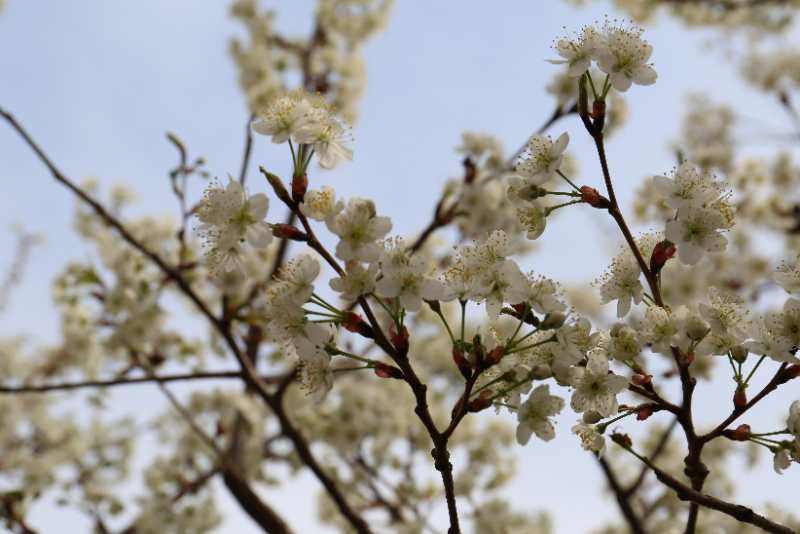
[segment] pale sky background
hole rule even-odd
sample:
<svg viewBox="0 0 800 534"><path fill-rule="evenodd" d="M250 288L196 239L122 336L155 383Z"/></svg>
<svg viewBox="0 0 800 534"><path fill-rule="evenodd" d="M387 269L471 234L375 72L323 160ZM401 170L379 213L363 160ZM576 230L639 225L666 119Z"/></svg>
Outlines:
<svg viewBox="0 0 800 534"><path fill-rule="evenodd" d="M193 155L205 155L213 174L238 173L247 114L227 49L228 38L241 30L227 15L228 1L9 0L0 17L0 104L14 113L66 173L74 178L96 177L105 185L124 180L141 195L137 212L175 213L166 173L175 161L174 149L163 139L166 130L178 133ZM463 130L483 130L498 135L511 152L553 111L553 99L543 91L556 69L543 60L554 56L549 44L567 28L571 29L615 13L603 2L579 11L555 0L414 2L397 1L388 29L369 43L366 51L369 81L355 133L355 160L330 173L315 173L314 181L333 185L341 195L372 197L381 213L392 216L398 233L413 234L426 222L444 180L459 173L459 158L453 151ZM667 143L676 138L686 93L705 90L759 120L745 131L761 132L766 122L785 132L790 125L774 103L743 87L723 53L703 48L708 36L664 19L646 31L660 80L651 88L634 87L628 94L632 119L608 144L609 157L621 201L627 207L634 187L644 176L669 170L675 162ZM0 317L0 336L25 332L40 342L56 339L57 323L50 296L50 282L67 260L90 255L71 230L74 202L4 123L0 129L0 268L11 262L13 238L5 229L16 221L48 237L45 245L35 250L22 285L15 292L8 311ZM575 414L561 418L559 437L548 445L537 441L514 451L520 456L520 476L507 493L517 508L550 511L558 533L583 532L618 513L613 501L601 498L601 474L568 431ZM563 281L592 280L603 271L620 237L608 220L586 210L570 210L546 231L543 251L529 262L530 268ZM795 466L779 478L766 464L743 476L739 501L759 506L767 495L788 506L794 504L800 469ZM313 520L317 482L307 477L281 491L265 494L299 532L324 532ZM599 167L579 121L574 117L559 124L552 132L570 131L583 182L599 186ZM81 532L87 524L81 515L45 504L34 509L32 524L45 532ZM310 0L263 1L279 11L278 26L288 32L307 33L314 2ZM162 407L157 389L128 387L112 396L119 413L141 413L144 406ZM263 186L255 171L259 163L285 171L285 157L257 138L250 178L251 191ZM226 497L221 500L228 519L220 532L234 533L255 531L248 519ZM698 402L701 411L716 418L730 410L725 386L715 404ZM749 419L771 427L778 424L774 410L760 410ZM791 396L785 392L777 403L782 418Z"/></svg>

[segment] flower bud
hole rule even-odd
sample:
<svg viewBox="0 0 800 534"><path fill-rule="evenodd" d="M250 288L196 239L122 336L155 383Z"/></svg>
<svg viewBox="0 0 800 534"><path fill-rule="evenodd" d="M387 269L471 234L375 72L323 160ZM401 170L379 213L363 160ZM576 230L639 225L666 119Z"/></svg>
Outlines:
<svg viewBox="0 0 800 534"><path fill-rule="evenodd" d="M708 323L698 316L692 315L687 319L686 330L687 336L694 341L700 341L706 337L710 330Z"/></svg>
<svg viewBox="0 0 800 534"><path fill-rule="evenodd" d="M404 376L401 370L396 367L386 364L380 362L375 364L374 371L376 375L382 378L404 379Z"/></svg>
<svg viewBox="0 0 800 534"><path fill-rule="evenodd" d="M549 378L553 375L552 371L549 365L536 365L531 369L530 374L531 378L535 380L545 380Z"/></svg>
<svg viewBox="0 0 800 534"><path fill-rule="evenodd" d="M292 200L281 179L276 175L269 172L262 166L259 169L261 173L265 176L276 195L281 201L288 205L292 205Z"/></svg>
<svg viewBox="0 0 800 534"><path fill-rule="evenodd" d="M731 349L731 355L735 361L741 364L745 363L748 355L748 349L742 345L738 345Z"/></svg>
<svg viewBox="0 0 800 534"><path fill-rule="evenodd" d="M435 300L425 300L426 304L430 307L433 312L438 314L441 313L441 307L439 301Z"/></svg>
<svg viewBox="0 0 800 534"><path fill-rule="evenodd" d="M608 209L611 205L608 199L600 194L597 189L587 186L580 186L581 200L586 203L595 208L602 209Z"/></svg>
<svg viewBox="0 0 800 534"><path fill-rule="evenodd" d="M540 324L540 329L545 330L552 330L560 328L566 320L566 315L560 312L552 312L547 314Z"/></svg>
<svg viewBox="0 0 800 534"><path fill-rule="evenodd" d="M589 410L584 413L582 417L582 421L587 424L593 424L598 422L603 419L603 416L597 412L592 410Z"/></svg>
<svg viewBox="0 0 800 534"><path fill-rule="evenodd" d="M669 259L673 258L677 250L675 244L668 240L663 240L655 245L650 258L650 270L654 275L659 273Z"/></svg>

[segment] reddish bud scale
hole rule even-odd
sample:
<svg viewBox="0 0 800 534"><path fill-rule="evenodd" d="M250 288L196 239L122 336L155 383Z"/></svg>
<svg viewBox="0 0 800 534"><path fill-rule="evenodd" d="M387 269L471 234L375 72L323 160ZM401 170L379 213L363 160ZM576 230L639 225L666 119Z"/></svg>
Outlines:
<svg viewBox="0 0 800 534"><path fill-rule="evenodd" d="M341 324L347 330L354 333L357 333L365 337L372 339L374 338L374 333L371 327L357 314L353 312L346 312Z"/></svg>
<svg viewBox="0 0 800 534"><path fill-rule="evenodd" d="M609 200L600 194L597 189L587 186L581 186L580 191L582 201L597 209L608 209L611 205Z"/></svg>
<svg viewBox="0 0 800 534"><path fill-rule="evenodd" d="M653 274L658 274L667 261L675 256L677 249L675 244L668 240L663 240L655 245L650 260L650 269Z"/></svg>
<svg viewBox="0 0 800 534"><path fill-rule="evenodd" d="M308 180L306 174L301 174L299 175L294 175L291 183L292 195L293 200L298 204L303 202L306 193L308 188Z"/></svg>
<svg viewBox="0 0 800 534"><path fill-rule="evenodd" d="M652 387L652 375L648 374L634 374L631 379L631 381L634 385L642 387Z"/></svg>
<svg viewBox="0 0 800 534"><path fill-rule="evenodd" d="M746 441L750 438L751 434L751 429L750 425L746 424L742 424L732 431L726 431L726 437L733 440L738 441Z"/></svg>
<svg viewBox="0 0 800 534"><path fill-rule="evenodd" d="M484 410L492 405L491 394L488 390L484 390L477 398L473 399L469 402L467 407L469 412L478 412Z"/></svg>
<svg viewBox="0 0 800 534"><path fill-rule="evenodd" d="M637 418L636 416L637 420L642 421L647 419L655 412L653 405L649 404L645 404L636 409Z"/></svg>
<svg viewBox="0 0 800 534"><path fill-rule="evenodd" d="M739 409L744 408L747 404L747 397L745 389L741 387L738 387L733 397L733 402L735 407Z"/></svg>
<svg viewBox="0 0 800 534"><path fill-rule="evenodd" d="M499 363L503 356L505 352L505 348L502 346L498 346L484 356L484 365L486 368L490 367Z"/></svg>
<svg viewBox="0 0 800 534"><path fill-rule="evenodd" d="M409 348L409 335L408 330L403 326L399 332L393 327L390 331L390 340L399 354L403 356L407 355Z"/></svg>
<svg viewBox="0 0 800 534"><path fill-rule="evenodd" d="M790 365L783 370L779 378L778 382L782 384L796 378L800 377L800 364L794 364Z"/></svg>
<svg viewBox="0 0 800 534"><path fill-rule="evenodd" d="M454 346L452 352L453 360L464 378L468 379L471 375L472 370L469 362L465 356L463 351L461 348Z"/></svg>
<svg viewBox="0 0 800 534"><path fill-rule="evenodd" d="M626 434L615 432L610 437L612 441L625 448L630 448L632 445L632 441L630 437Z"/></svg>
<svg viewBox="0 0 800 534"><path fill-rule="evenodd" d="M378 377L385 378L399 379L401 380L405 378L401 370L393 366L382 363L377 363L374 368L374 372Z"/></svg>
<svg viewBox="0 0 800 534"><path fill-rule="evenodd" d="M302 242L308 241L308 236L303 232L294 226L286 224L277 224L272 228L273 234L276 238L285 239Z"/></svg>

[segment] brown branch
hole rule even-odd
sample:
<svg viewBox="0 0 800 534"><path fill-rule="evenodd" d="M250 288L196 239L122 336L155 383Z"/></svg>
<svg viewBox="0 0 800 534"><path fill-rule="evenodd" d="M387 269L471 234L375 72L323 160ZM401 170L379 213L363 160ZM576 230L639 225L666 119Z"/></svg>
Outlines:
<svg viewBox="0 0 800 534"><path fill-rule="evenodd" d="M627 523L632 534L646 534L641 520L633 509L630 502L630 496L622 486L616 474L611 466L605 458L597 457L596 458L606 478L624 518Z"/></svg>
<svg viewBox="0 0 800 534"><path fill-rule="evenodd" d="M56 180L67 188L94 210L97 215L118 232L123 239L155 264L169 279L174 281L182 293L190 299L214 328L218 331L241 367L244 380L276 413L284 429L293 429L281 405L269 392L250 361L243 354L231 332L229 321L218 318L177 270L170 266L157 254L151 251L132 235L129 230L100 204L63 174L11 114L0 108L0 114L23 139L48 169ZM321 470L303 437L295 431L287 434L299 452L301 458L317 476L336 503L340 511L356 530L361 534L366 534L371 532L365 522L349 505L331 479Z"/></svg>
<svg viewBox="0 0 800 534"><path fill-rule="evenodd" d="M741 408L735 407L729 416L710 432L698 438L700 442L706 443L722 435L726 428L758 402L777 388L778 386L786 381L784 372L788 365L787 363L783 363L770 381L765 385L763 389L745 404Z"/></svg>
<svg viewBox="0 0 800 534"><path fill-rule="evenodd" d="M240 169L239 178L240 184L244 185L247 177L247 173L252 149L253 139L251 124L255 117L252 113L247 120L246 129L245 146Z"/></svg>
<svg viewBox="0 0 800 534"><path fill-rule="evenodd" d="M87 388L100 388L161 382L242 378L242 371L221 371L217 372L189 373L158 376L149 376L129 378L120 378L105 380L97 380L35 385L8 386L0 385L0 394L43 393L57 391L64 391ZM277 382L280 376L263 376L262 380L269 383Z"/></svg>
<svg viewBox="0 0 800 534"><path fill-rule="evenodd" d="M651 461L656 461L666 449L671 434L678 422L676 417L662 434L658 442L650 455ZM635 494L644 482L649 469L647 465L644 465L639 474L632 484L624 491L626 495L631 496Z"/></svg>
<svg viewBox="0 0 800 534"><path fill-rule="evenodd" d="M760 515L750 508L740 505L727 502L689 487L659 468L648 458L641 456L631 449L623 446L623 448L635 456L651 469L659 480L665 485L674 491L679 499L723 513L741 522L756 526L768 532L779 534L796 534L795 530L772 521L765 517Z"/></svg>
<svg viewBox="0 0 800 534"><path fill-rule="evenodd" d="M271 507L264 502L252 489L243 477L233 470L225 470L223 473L223 480L226 487L249 517L254 521L266 532L270 534L290 534L293 532L284 519Z"/></svg>

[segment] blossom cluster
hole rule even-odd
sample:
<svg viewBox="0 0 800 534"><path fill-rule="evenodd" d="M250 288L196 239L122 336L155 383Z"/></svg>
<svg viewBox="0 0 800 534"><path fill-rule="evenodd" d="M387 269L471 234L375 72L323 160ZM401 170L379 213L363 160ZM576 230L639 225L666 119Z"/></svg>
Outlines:
<svg viewBox="0 0 800 534"><path fill-rule="evenodd" d="M638 85L652 85L657 80L657 73L649 62L653 50L652 46L642 38L642 29L607 20L601 27L585 26L576 37L567 37L557 40L554 47L560 58L550 62L568 65L568 75L575 77L579 77L586 73L593 62L608 76L608 81L613 88L621 92L627 91L634 83Z"/></svg>

